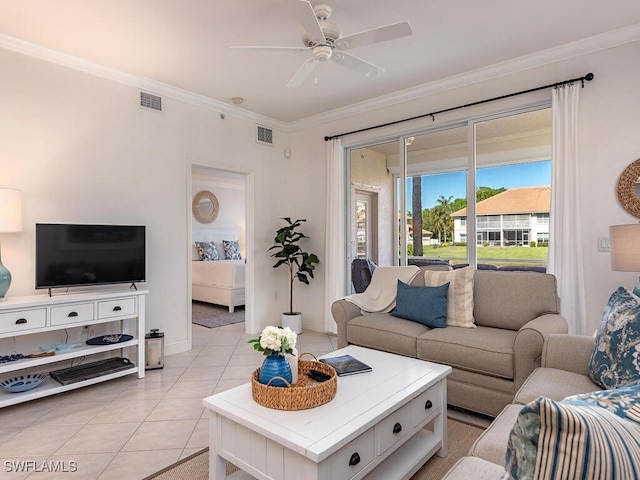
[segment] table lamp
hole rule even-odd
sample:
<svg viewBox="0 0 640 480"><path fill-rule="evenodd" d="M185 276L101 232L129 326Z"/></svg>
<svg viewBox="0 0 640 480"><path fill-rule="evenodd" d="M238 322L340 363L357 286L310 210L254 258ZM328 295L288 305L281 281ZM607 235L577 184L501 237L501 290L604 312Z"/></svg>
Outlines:
<svg viewBox="0 0 640 480"><path fill-rule="evenodd" d="M22 212L21 191L8 188L0 188L0 233L20 232L22 229ZM6 299L5 295L9 288L11 283L11 275L9 271L1 262L1 254L0 257L0 302Z"/></svg>
<svg viewBox="0 0 640 480"><path fill-rule="evenodd" d="M615 271L625 271L640 272L640 223L636 224L617 225L609 227L611 268ZM633 293L640 296L640 280L633 289Z"/></svg>

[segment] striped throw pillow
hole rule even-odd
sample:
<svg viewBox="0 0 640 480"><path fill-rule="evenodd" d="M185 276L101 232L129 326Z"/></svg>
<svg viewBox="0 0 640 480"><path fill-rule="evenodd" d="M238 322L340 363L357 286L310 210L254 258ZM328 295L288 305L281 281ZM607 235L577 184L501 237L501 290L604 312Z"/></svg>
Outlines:
<svg viewBox="0 0 640 480"><path fill-rule="evenodd" d="M470 266L455 270L447 271L424 270L424 274L425 286L441 286L448 282L450 283L447 300L447 326L452 326L468 328L475 328L473 313L474 304L473 297L473 282L475 269Z"/></svg>
<svg viewBox="0 0 640 480"><path fill-rule="evenodd" d="M635 479L640 478L640 418L637 405L640 399L640 384L621 392L614 390L595 392L588 399L583 396L570 397L560 402L541 397L523 407L511 431L506 456L504 479L531 479L558 480L573 479L590 480Z"/></svg>

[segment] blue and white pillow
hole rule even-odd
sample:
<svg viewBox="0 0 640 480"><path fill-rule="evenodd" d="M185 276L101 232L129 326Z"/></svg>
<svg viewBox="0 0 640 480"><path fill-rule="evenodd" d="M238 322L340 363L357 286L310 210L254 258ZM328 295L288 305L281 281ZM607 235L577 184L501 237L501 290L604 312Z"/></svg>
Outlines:
<svg viewBox="0 0 640 480"><path fill-rule="evenodd" d="M231 241L223 240L223 244L225 253L227 259L236 260L241 260L241 257L239 243L238 241Z"/></svg>
<svg viewBox="0 0 640 480"><path fill-rule="evenodd" d="M505 470L502 479L558 479L607 480L615 478L633 479L640 478L640 418L638 414L638 405L640 401L640 382L622 388L569 397L560 402L541 396L523 407L511 431L505 459Z"/></svg>
<svg viewBox="0 0 640 480"><path fill-rule="evenodd" d="M199 254L202 261L212 261L219 260L220 256L218 251L214 242L196 242L197 249Z"/></svg>
<svg viewBox="0 0 640 480"><path fill-rule="evenodd" d="M605 389L616 388L640 379L640 299L623 287L619 287L611 296L604 310L601 322L597 331L594 345L589 364L589 376L593 382Z"/></svg>

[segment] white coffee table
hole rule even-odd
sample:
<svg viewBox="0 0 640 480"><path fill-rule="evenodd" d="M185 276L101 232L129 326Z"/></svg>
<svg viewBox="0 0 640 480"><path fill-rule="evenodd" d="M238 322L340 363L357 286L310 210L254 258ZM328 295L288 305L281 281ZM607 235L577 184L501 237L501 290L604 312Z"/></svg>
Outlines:
<svg viewBox="0 0 640 480"><path fill-rule="evenodd" d="M432 455L447 456L446 405L446 377L451 371L451 367L355 346L349 346L324 356L350 354L371 366L372 372L339 377L336 397L326 404L312 409L296 411L285 411L266 408L253 400L249 383L204 399L202 404L210 410L210 480L225 479L225 459L251 476L260 479L288 480L393 479L409 479ZM434 420L433 431L422 427Z"/></svg>

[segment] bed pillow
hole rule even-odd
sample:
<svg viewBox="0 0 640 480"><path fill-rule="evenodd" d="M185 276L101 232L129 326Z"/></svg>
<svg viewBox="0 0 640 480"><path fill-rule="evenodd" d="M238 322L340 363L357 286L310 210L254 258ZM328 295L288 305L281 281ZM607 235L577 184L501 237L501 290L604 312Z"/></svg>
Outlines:
<svg viewBox="0 0 640 480"><path fill-rule="evenodd" d="M239 241L231 241L223 240L224 249L225 255L227 259L236 260L242 260L239 247Z"/></svg>
<svg viewBox="0 0 640 480"><path fill-rule="evenodd" d="M219 260L219 254L214 242L196 242L199 254L202 261L212 261Z"/></svg>
<svg viewBox="0 0 640 480"><path fill-rule="evenodd" d="M202 259L199 252L198 246L196 242L194 242L192 246L192 261L201 261Z"/></svg>
<svg viewBox="0 0 640 480"><path fill-rule="evenodd" d="M561 479L572 478L590 480L620 478L637 478L640 473L640 421L631 407L640 401L640 384L616 389L565 398L561 403L542 396L523 407L510 433L506 455L504 479Z"/></svg>
<svg viewBox="0 0 640 480"><path fill-rule="evenodd" d="M222 260L226 259L226 256L224 246L222 241L215 241L214 243L218 252L219 256L219 259Z"/></svg>
<svg viewBox="0 0 640 480"><path fill-rule="evenodd" d="M598 328L589 364L589 376L592 381L605 389L616 388L640 379L640 299L623 287L619 287L611 296L604 310L601 322Z"/></svg>
<svg viewBox="0 0 640 480"><path fill-rule="evenodd" d="M413 286L398 280L397 285L396 307L390 314L394 316L417 322L425 325L431 328L445 328L447 320L447 297L449 289L449 283L439 286L434 287L426 286Z"/></svg>
<svg viewBox="0 0 640 480"><path fill-rule="evenodd" d="M459 269L444 271L424 270L425 286L439 286L449 282L449 287L447 303L447 326L454 326L468 328L476 328L474 323L473 310L474 305L473 296L473 282L475 269L471 266Z"/></svg>

